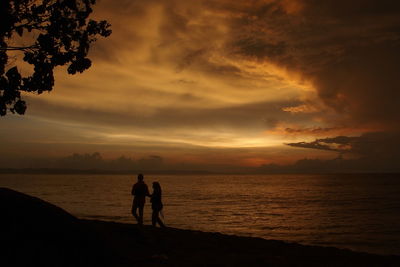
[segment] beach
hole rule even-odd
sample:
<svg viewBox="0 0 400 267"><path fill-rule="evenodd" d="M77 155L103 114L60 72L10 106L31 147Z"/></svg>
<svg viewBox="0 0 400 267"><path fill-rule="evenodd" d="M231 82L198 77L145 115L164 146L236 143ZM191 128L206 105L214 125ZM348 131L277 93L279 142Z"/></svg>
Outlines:
<svg viewBox="0 0 400 267"><path fill-rule="evenodd" d="M0 188L0 206L3 219L1 223L1 233L4 245L2 261L2 266L245 266L400 266L400 256L385 256L358 252L330 247L307 246L281 241L250 237L242 237L224 234L171 228L163 229L124 223L109 222L96 220L84 220L76 218L60 208L42 200L5 188Z"/></svg>
<svg viewBox="0 0 400 267"><path fill-rule="evenodd" d="M163 189L164 218L166 225L173 228L211 232L219 232L224 234L263 238L316 246L327 246L385 255L400 255L400 216L398 212L400 205L400 192L399 175L370 174L332 175L296 175L148 175L146 180L148 185L153 181L159 181ZM136 176L111 174L95 175L83 174L79 175L21 174L2 174L0 178L0 187L6 187L41 199L60 207L77 218L91 220L111 221L122 223L136 223L131 213L132 200L131 189ZM148 198L144 210L144 224L151 225L151 204Z"/></svg>

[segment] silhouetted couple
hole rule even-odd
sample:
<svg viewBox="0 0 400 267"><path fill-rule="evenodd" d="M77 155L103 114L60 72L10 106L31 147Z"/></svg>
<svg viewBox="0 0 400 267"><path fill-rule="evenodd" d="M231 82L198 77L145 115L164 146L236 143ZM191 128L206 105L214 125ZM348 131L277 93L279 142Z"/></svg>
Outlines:
<svg viewBox="0 0 400 267"><path fill-rule="evenodd" d="M151 198L152 210L152 225L155 227L157 223L162 227L166 227L162 221L159 217L160 212L163 208L162 199L162 192L160 184L157 182L153 182L153 192L154 193L150 194L147 186L143 180L144 180L143 174L139 174L137 178L139 180L133 185L131 193L134 197L132 207L132 214L136 219L139 225L143 225L143 215L144 207L146 200L146 196ZM139 210L139 215L137 214L137 210Z"/></svg>

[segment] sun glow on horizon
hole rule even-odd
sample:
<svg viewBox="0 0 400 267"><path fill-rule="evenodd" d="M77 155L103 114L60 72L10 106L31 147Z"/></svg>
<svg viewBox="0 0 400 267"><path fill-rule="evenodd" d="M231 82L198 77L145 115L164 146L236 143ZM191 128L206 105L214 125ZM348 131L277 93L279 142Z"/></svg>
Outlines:
<svg viewBox="0 0 400 267"><path fill-rule="evenodd" d="M378 145L369 147L381 132L398 132L398 80L397 35L392 31L398 26L397 17L392 13L367 14L349 2L346 6L354 6L343 14L326 3L316 6L303 1L275 0L245 2L241 1L125 1L123 5L116 5L112 0L99 1L93 16L111 22L113 33L108 38L99 40L91 46L89 56L93 66L82 74L68 75L65 67L55 68L55 85L52 92L36 95L27 93L23 95L28 107L27 114L22 118L11 115L0 124L3 138L0 142L5 160L9 153L24 158L25 146L34 159L57 154L101 152L108 156L123 153L142 157L159 155L171 162L186 164L224 164L254 166L271 163L286 163L309 157L337 156L335 152L309 149L315 140L342 137L368 139L371 134L373 141L350 146L364 156L375 149L382 149ZM392 146L383 145L386 155L393 155Z"/></svg>

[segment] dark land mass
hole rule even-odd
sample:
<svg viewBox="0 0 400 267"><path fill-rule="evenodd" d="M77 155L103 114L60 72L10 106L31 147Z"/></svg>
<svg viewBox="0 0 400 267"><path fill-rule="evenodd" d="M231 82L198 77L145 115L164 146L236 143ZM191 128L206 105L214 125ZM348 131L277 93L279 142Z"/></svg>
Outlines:
<svg viewBox="0 0 400 267"><path fill-rule="evenodd" d="M39 199L5 188L0 188L0 203L1 221L0 226L1 246L0 266L400 266L400 256L386 256L354 252L342 249L302 245L258 238L243 237L170 228L164 229L111 222L87 220L80 220L60 208Z"/></svg>
<svg viewBox="0 0 400 267"><path fill-rule="evenodd" d="M223 174L218 172L213 172L198 170L192 170L188 171L184 170L161 170L157 171L137 170L134 169L130 170L117 170L95 169L75 169L53 168L0 168L0 174L67 174L71 175L78 174L76 175L83 174L128 174L130 175L139 173L154 174L164 174L168 175L169 174L174 175L202 174Z"/></svg>
<svg viewBox="0 0 400 267"><path fill-rule="evenodd" d="M113 174L122 175L130 175L140 173L145 173L149 175L230 175L252 175L285 174L314 174L323 175L328 174L349 175L358 174L381 175L400 175L400 172L364 172L360 171L348 172L338 170L334 172L330 171L323 171L315 170L317 171L279 170L265 171L252 168L246 169L241 172L236 170L231 172L225 171L190 170L139 170L135 169L129 170L118 170L96 169L78 169L56 168L0 168L0 174L50 174L61 175L66 174L70 175L91 174L100 174L109 175Z"/></svg>

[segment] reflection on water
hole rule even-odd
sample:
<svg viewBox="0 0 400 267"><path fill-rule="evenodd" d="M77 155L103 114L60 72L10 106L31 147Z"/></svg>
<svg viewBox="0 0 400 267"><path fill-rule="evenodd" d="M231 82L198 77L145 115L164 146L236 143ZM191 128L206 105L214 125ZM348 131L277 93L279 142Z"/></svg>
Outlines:
<svg viewBox="0 0 400 267"><path fill-rule="evenodd" d="M145 180L149 186L155 180L160 182L163 189L165 208L164 212L166 224L172 227L201 230L276 239L307 244L334 246L384 254L400 254L400 176L391 174L373 175L356 175L203 175L169 175L145 176ZM0 175L0 186L7 187L36 196L55 204L75 215L83 218L135 223L130 213L131 201L130 191L132 184L136 179L136 175L16 175ZM148 202L145 208L145 224L151 224L151 208Z"/></svg>

